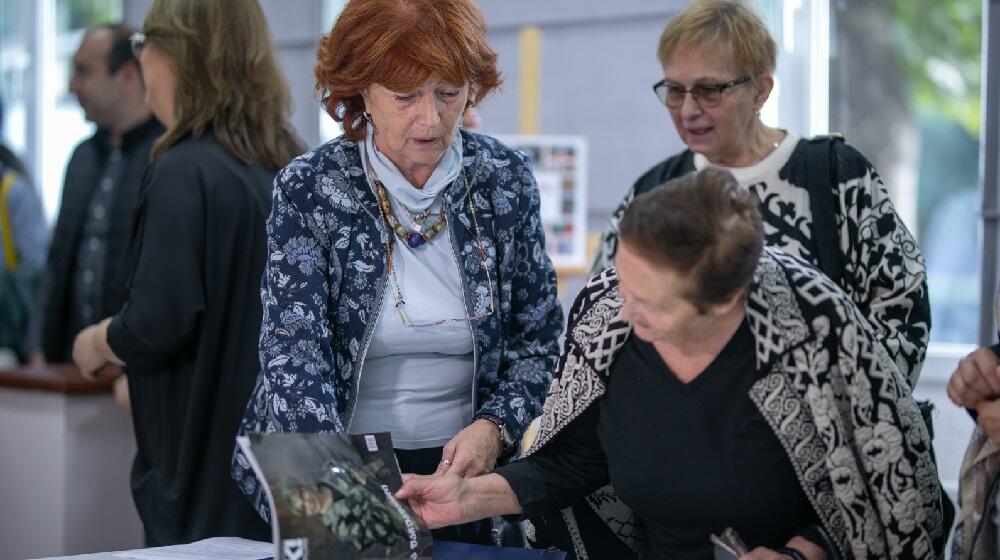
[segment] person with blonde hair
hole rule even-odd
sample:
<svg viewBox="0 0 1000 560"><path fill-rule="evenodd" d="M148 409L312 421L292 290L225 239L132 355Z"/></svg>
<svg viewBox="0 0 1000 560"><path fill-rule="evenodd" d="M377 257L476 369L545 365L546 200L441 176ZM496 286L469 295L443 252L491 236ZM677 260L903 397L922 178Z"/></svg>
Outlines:
<svg viewBox="0 0 1000 560"><path fill-rule="evenodd" d="M302 150L289 121L290 95L275 56L263 13L255 0L154 0L141 31L131 38L142 68L148 105L167 130L153 146L153 160L143 182L137 219L125 262L128 277L126 302L119 313L81 331L74 344L73 358L85 376L95 376L109 363L125 366L138 447L131 478L133 494L149 546L183 543L214 536L237 536L261 540L270 539L270 530L244 498L230 476L230 458L239 421L260 368L255 349L261 321L259 288L266 257L266 220L270 210L270 192L275 173Z"/></svg>
<svg viewBox="0 0 1000 560"><path fill-rule="evenodd" d="M916 385L929 338L930 314L925 265L918 245L898 215L876 168L859 152L837 136L801 138L793 132L771 127L761 121L760 112L773 90L777 47L765 23L745 0L696 0L666 24L656 51L664 76L651 87L658 100L664 105L686 149L651 168L634 183L614 213L594 261L592 276L612 265L618 246L618 223L629 202L636 196L672 178L711 166L732 171L742 187L760 200L767 245L781 248L819 267L848 293L870 321L897 367L902 371L912 387Z"/></svg>

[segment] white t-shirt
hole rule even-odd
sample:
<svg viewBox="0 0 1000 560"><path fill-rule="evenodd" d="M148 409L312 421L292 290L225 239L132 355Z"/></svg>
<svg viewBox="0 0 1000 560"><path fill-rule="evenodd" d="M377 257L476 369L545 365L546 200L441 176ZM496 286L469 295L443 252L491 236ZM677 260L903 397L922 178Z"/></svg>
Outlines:
<svg viewBox="0 0 1000 560"><path fill-rule="evenodd" d="M757 196L768 210L780 214L782 210L781 205L785 205L789 209L810 209L808 190L793 185L780 177L780 171L788 162L801 137L788 131L776 148L762 160L753 165L745 167L726 167L710 163L705 156L695 153L693 159L696 170L701 170L707 167L713 167L731 172L740 185ZM789 236L782 244L782 249L794 255L812 254L813 250L808 247L803 247L801 241L793 236ZM811 219L799 221L799 227L803 228L801 239L811 239L811 234L808 230L811 225ZM769 226L765 222L765 233Z"/></svg>

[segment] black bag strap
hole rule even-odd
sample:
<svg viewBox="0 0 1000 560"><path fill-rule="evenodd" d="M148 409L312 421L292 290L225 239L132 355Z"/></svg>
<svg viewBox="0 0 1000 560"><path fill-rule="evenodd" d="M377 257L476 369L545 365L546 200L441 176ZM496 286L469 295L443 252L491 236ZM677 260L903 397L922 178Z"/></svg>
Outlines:
<svg viewBox="0 0 1000 560"><path fill-rule="evenodd" d="M812 230L817 249L817 257L819 261L819 268L832 280L840 286L843 275L843 269L835 218L836 202L834 198L834 189L838 184L837 175L836 143L844 141L843 136L836 134L827 136L818 136L808 141L806 148L805 167L812 219Z"/></svg>

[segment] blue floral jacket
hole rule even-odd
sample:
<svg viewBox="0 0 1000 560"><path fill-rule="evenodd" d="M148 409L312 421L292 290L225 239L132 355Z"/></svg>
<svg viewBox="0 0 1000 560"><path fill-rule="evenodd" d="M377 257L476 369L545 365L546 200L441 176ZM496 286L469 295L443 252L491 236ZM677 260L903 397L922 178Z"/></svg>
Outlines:
<svg viewBox="0 0 1000 560"><path fill-rule="evenodd" d="M292 161L275 179L272 211L267 224L269 257L262 282L263 321L259 343L262 368L239 432L345 432L354 412L360 375L387 284L385 246L392 234L377 210L377 202L362 169L358 144L340 137ZM463 169L469 189L460 178L446 188L443 202L470 318L487 314L492 292L496 310L486 318L473 322L475 374L475 411L499 417L517 440L541 409L559 353L558 340L563 325L553 266L546 253L537 187L527 158L489 137L463 131ZM233 478L266 515L257 482L241 452L234 455ZM477 223L485 253L485 263L475 242ZM474 206L475 222L469 212Z"/></svg>

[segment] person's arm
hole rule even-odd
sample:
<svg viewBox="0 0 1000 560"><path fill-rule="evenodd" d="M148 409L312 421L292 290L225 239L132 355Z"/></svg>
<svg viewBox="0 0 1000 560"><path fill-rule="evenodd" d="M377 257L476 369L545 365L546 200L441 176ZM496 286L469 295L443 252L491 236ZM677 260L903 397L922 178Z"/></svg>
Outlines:
<svg viewBox="0 0 1000 560"><path fill-rule="evenodd" d="M328 319L330 267L334 265L330 247L319 242L324 230L315 221L312 189L315 179L313 168L306 162L295 160L275 177L271 215L267 219L268 256L263 275L262 297L263 313L259 346L261 369L239 429L239 436L253 432L345 432L344 427L338 414L331 380L334 369L331 342L332 334ZM269 519L268 499L239 446L234 446L231 474L237 485L264 519Z"/></svg>
<svg viewBox="0 0 1000 560"><path fill-rule="evenodd" d="M450 474L441 476L420 476L404 475L404 485L396 492L395 497L400 500L405 500L424 525L432 529L465 523L498 515L513 515L521 513L521 508L511 487L505 479L496 474L488 474L467 478Z"/></svg>
<svg viewBox="0 0 1000 560"><path fill-rule="evenodd" d="M267 221L268 256L263 275L262 298L263 314L259 344L262 384L258 383L251 398L252 410L259 414L249 419L259 431L343 432L344 428L335 407L331 379L334 361L331 346L332 333L328 318L330 298L329 284L330 246L320 240L322 228L315 223L311 191L313 178L311 165L292 163L306 168L284 169L275 179L271 213Z"/></svg>
<svg viewBox="0 0 1000 560"><path fill-rule="evenodd" d="M476 411L476 416L487 415L500 419L514 442L519 441L531 420L540 414L559 354L559 336L563 327L562 309L556 291L557 281L553 265L545 250L544 230L541 222L539 192L529 165L523 155L513 152L510 174L522 178L514 210L518 216L508 260L498 281L499 291L510 292L510 308L495 310L505 315L502 321L504 339L496 377L480 384L480 389L486 396ZM500 293L495 296L499 307Z"/></svg>
<svg viewBox="0 0 1000 560"><path fill-rule="evenodd" d="M48 249L49 239L49 230L42 203L37 193L24 177L18 177L8 192L8 207L15 250L19 260L19 266L35 269L40 269L44 267Z"/></svg>
<svg viewBox="0 0 1000 560"><path fill-rule="evenodd" d="M921 557L943 548L947 529L941 526L943 515L942 493L934 465L930 439L908 382L892 362L874 330L859 310L845 301L835 314L845 318L835 320L825 346L815 351L830 354L824 359L839 366L830 370L830 397L843 402L842 408L851 419L836 422L839 444L828 452L827 464L838 480L836 493L841 503L868 502L879 523L865 531L866 537L890 543L891 549L884 552L895 557Z"/></svg>
<svg viewBox="0 0 1000 560"><path fill-rule="evenodd" d="M204 175L194 162L181 158L164 156L153 167L143 188L137 216L137 232L131 242L127 301L107 326L107 345L114 354L127 364L133 374L158 370L191 345L197 334L206 305L203 287L206 218L202 190Z"/></svg>
<svg viewBox="0 0 1000 560"><path fill-rule="evenodd" d="M48 333L62 325L48 325L49 307L61 300L55 292L58 284L56 273L60 263L56 262L60 253L54 249L64 244L74 235L70 230L69 209L72 205L74 189L77 185L68 177L64 177L60 199L60 210L52 231L45 264L33 312L30 318L26 340L26 349L29 355L29 364L36 367L45 365L48 360L59 360L59 356L45 356L44 341ZM76 150L66 169L73 169L75 158L80 156Z"/></svg>
<svg viewBox="0 0 1000 560"><path fill-rule="evenodd" d="M609 483L609 476L606 457L597 436L600 413L599 404L595 402L533 455L498 468L496 472L509 482L526 517L536 517L546 511L562 509L575 503Z"/></svg>
<svg viewBox="0 0 1000 560"><path fill-rule="evenodd" d="M470 521L496 515L516 515L534 516L544 511L563 508L585 497L608 482L607 460L596 438L596 428L599 417L599 406L595 403L535 454L501 467L494 473L464 479L453 475L437 476L405 476L406 480L396 497L408 500L410 505L426 524L432 528Z"/></svg>
<svg viewBox="0 0 1000 560"><path fill-rule="evenodd" d="M42 274L27 329L25 345L29 358L29 365L37 367L44 366L47 362L41 343L43 325L55 279L51 274L51 267L47 261Z"/></svg>
<svg viewBox="0 0 1000 560"><path fill-rule="evenodd" d="M50 233L41 200L38 194L25 177L17 176L7 195L7 208L10 221L15 252L18 258L20 270L29 272L21 277L25 287L29 289L29 296L30 313L25 327L24 350L27 355L29 363L36 366L45 364L44 356L39 348L41 336L41 319L45 302L43 295L49 289L45 272L49 243Z"/></svg>
<svg viewBox="0 0 1000 560"><path fill-rule="evenodd" d="M992 400L1000 397L1000 359L992 348L980 347L960 360L955 371L951 374L947 387L947 393L950 399L958 406L966 408L975 420L976 416L975 410L983 400Z"/></svg>
<svg viewBox="0 0 1000 560"><path fill-rule="evenodd" d="M918 244L896 212L883 181L870 162L850 146L838 144L838 175L840 179L841 203L847 222L842 228L840 245L844 260L844 279L848 285L846 290L868 319L894 362L912 387L916 386L928 343L931 319L925 266Z"/></svg>

